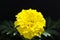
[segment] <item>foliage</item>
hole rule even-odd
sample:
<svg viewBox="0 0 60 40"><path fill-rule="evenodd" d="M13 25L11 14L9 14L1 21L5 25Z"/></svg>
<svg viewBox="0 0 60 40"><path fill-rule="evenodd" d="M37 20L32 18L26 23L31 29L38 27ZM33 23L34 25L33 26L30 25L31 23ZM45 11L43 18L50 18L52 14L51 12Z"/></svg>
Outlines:
<svg viewBox="0 0 60 40"><path fill-rule="evenodd" d="M60 20L56 21L50 19L52 18L49 17L45 20L47 20L47 24L46 27L48 28L45 28L45 32L40 36L42 37L39 36L38 38L37 36L31 39L32 40L59 40L58 36L59 38L60 36ZM22 35L21 37L18 32L14 27L14 22L12 21L4 21L6 20L0 22L0 40L27 40L29 39L25 39Z"/></svg>

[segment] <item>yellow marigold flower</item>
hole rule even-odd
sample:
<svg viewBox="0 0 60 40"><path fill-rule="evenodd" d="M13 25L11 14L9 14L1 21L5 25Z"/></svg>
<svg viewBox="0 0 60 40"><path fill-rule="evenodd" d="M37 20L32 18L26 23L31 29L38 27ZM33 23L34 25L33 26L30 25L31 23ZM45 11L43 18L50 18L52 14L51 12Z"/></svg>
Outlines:
<svg viewBox="0 0 60 40"><path fill-rule="evenodd" d="M44 27L46 26L46 21L41 13L42 12L37 12L37 11L32 9L26 10L23 9L23 10L16 15L16 21L14 23L15 27L18 26L16 29L17 29L20 34L20 35L24 35L22 36L29 39L31 39L35 36L37 36L41 35L44 31Z"/></svg>

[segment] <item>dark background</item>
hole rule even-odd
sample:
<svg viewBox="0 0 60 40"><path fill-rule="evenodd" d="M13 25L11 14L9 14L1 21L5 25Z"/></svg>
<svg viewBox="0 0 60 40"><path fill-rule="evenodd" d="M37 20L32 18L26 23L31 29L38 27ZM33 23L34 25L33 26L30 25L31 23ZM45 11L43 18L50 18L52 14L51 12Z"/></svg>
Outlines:
<svg viewBox="0 0 60 40"><path fill-rule="evenodd" d="M30 9L28 8L36 9L41 12L42 12L42 14L46 17L50 16L52 19L56 20L60 19L60 1L58 0L35 0L37 1L33 0L0 0L0 20L15 20L15 15L23 9Z"/></svg>
<svg viewBox="0 0 60 40"><path fill-rule="evenodd" d="M38 11L42 12L42 14L43 14L45 18L49 16L54 20L59 20L60 18L60 1L58 0L35 0L37 1L33 0L34 1L30 0L31 1L27 0L22 1L24 0L0 0L0 20L13 20L14 22L15 18L15 15L23 9L30 9L28 8L36 9Z"/></svg>

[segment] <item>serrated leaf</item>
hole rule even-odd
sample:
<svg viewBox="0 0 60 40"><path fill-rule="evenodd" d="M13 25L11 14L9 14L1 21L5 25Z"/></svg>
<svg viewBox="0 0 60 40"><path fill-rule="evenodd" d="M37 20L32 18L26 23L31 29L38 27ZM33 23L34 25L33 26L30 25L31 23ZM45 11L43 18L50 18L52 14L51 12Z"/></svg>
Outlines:
<svg viewBox="0 0 60 40"><path fill-rule="evenodd" d="M47 32L54 35L59 36L60 36L60 33L55 30L48 30L45 32Z"/></svg>
<svg viewBox="0 0 60 40"><path fill-rule="evenodd" d="M3 34L9 31L9 29L5 29L7 30L4 30L0 33Z"/></svg>
<svg viewBox="0 0 60 40"><path fill-rule="evenodd" d="M15 27L13 27L14 25L13 21L9 21L10 26L13 28Z"/></svg>
<svg viewBox="0 0 60 40"><path fill-rule="evenodd" d="M0 33L3 34L15 36L12 34L17 33L17 31L14 27L14 25L12 21L3 21L1 24L1 29L0 27L1 31ZM3 31L3 29L4 29L4 30Z"/></svg>
<svg viewBox="0 0 60 40"><path fill-rule="evenodd" d="M51 28L56 28L54 29L59 28L60 28L60 20L55 23L54 24Z"/></svg>
<svg viewBox="0 0 60 40"><path fill-rule="evenodd" d="M43 34L45 37L50 36L51 36L51 34L47 32L44 32Z"/></svg>
<svg viewBox="0 0 60 40"><path fill-rule="evenodd" d="M0 31L5 29L8 28L4 25L0 25Z"/></svg>
<svg viewBox="0 0 60 40"><path fill-rule="evenodd" d="M52 21L50 17L47 17L46 22L47 20L47 26L48 28L51 24L51 20Z"/></svg>
<svg viewBox="0 0 60 40"><path fill-rule="evenodd" d="M46 27L47 29L51 29L51 28L56 22L51 19L51 17L47 17L46 22Z"/></svg>

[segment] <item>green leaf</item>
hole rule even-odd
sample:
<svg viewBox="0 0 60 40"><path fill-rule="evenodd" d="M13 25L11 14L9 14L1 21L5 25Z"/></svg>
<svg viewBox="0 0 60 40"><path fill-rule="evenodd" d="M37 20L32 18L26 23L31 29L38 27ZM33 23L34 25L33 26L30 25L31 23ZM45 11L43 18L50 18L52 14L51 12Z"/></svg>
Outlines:
<svg viewBox="0 0 60 40"><path fill-rule="evenodd" d="M50 28L56 28L54 29L60 28L60 20L56 22L55 22L53 26Z"/></svg>
<svg viewBox="0 0 60 40"><path fill-rule="evenodd" d="M42 34L46 37L47 37L52 35L48 32L45 32Z"/></svg>
<svg viewBox="0 0 60 40"><path fill-rule="evenodd" d="M1 31L5 29L6 29L8 28L4 25L0 25L0 31Z"/></svg>
<svg viewBox="0 0 60 40"><path fill-rule="evenodd" d="M17 34L17 31L14 27L14 23L11 21L3 21L0 26L1 27L0 30L0 34L12 35L13 36Z"/></svg>
<svg viewBox="0 0 60 40"><path fill-rule="evenodd" d="M54 30L47 30L45 31L56 36L60 36L60 33L58 31Z"/></svg>
<svg viewBox="0 0 60 40"><path fill-rule="evenodd" d="M56 22L51 19L51 17L47 17L46 20L46 29L51 29L51 28Z"/></svg>
<svg viewBox="0 0 60 40"><path fill-rule="evenodd" d="M54 21L50 19L52 18L48 17L47 20L47 26L46 24L47 27L45 31L51 34L53 34L57 36L57 35L60 36L60 30L59 32L60 28L60 20Z"/></svg>

